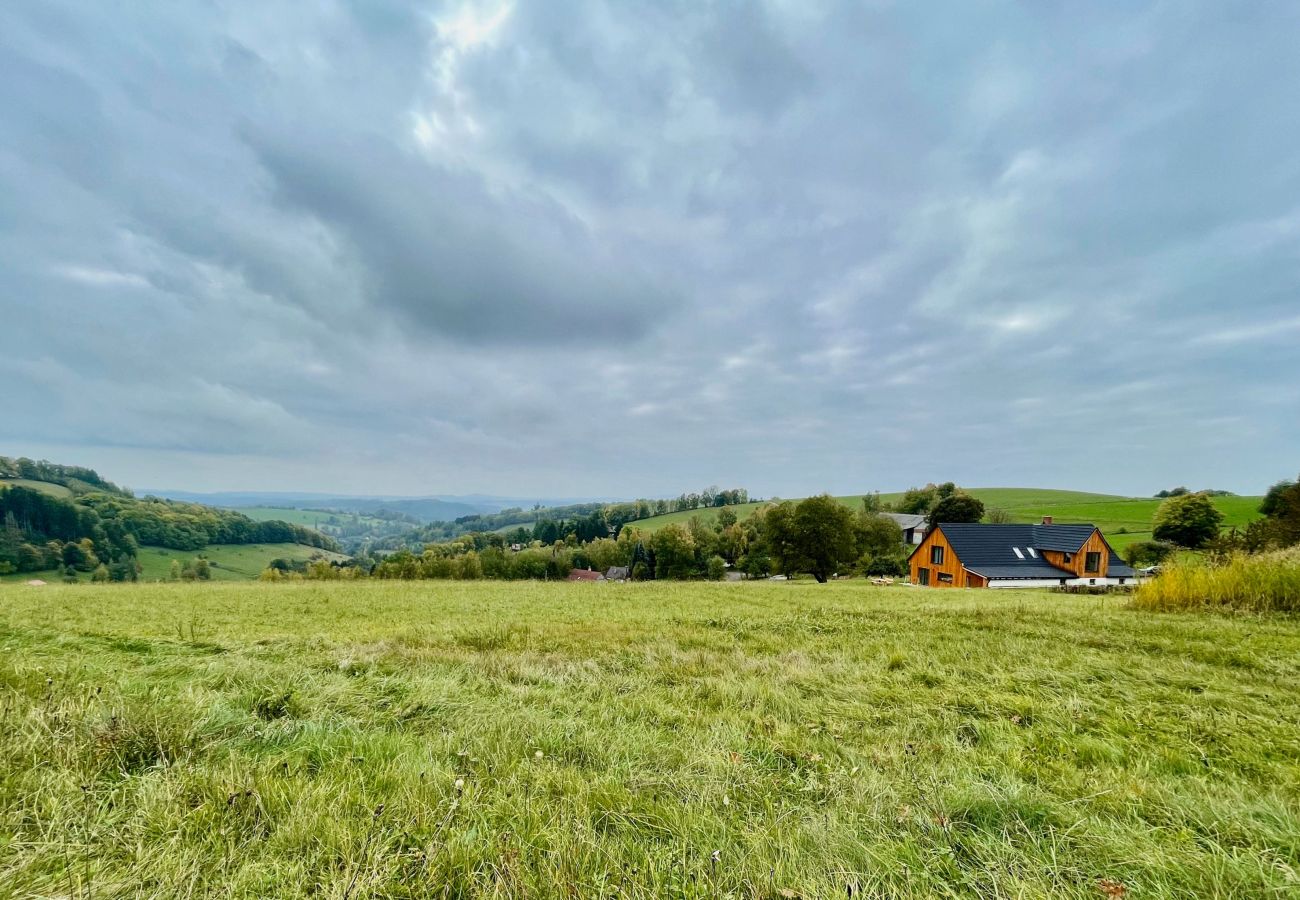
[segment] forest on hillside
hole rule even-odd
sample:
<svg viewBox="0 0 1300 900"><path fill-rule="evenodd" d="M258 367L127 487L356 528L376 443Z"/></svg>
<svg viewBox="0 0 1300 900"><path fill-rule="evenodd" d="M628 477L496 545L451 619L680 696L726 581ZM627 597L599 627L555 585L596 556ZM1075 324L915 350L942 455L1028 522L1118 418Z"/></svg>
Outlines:
<svg viewBox="0 0 1300 900"><path fill-rule="evenodd" d="M138 498L101 477L95 470L0 456L0 574L62 568L88 572L104 564L113 580L134 580L138 573L136 559L140 546L156 546L179 550L197 550L209 544L296 543L336 551L336 542L310 529L281 521L255 521L235 511L150 497ZM67 489L65 495L44 489L52 485Z"/></svg>

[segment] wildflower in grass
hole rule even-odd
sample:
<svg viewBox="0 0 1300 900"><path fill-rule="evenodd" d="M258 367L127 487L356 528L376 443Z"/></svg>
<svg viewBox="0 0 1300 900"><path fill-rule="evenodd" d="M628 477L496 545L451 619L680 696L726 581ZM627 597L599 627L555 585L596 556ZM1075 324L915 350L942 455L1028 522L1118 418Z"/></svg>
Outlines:
<svg viewBox="0 0 1300 900"><path fill-rule="evenodd" d="M1126 896L1127 892L1127 888L1122 882L1107 878L1101 878L1098 883L1098 888L1101 893L1111 900L1117 900Z"/></svg>
<svg viewBox="0 0 1300 900"><path fill-rule="evenodd" d="M454 783L454 786L457 793L459 793L463 791L465 784L464 778L457 778Z"/></svg>
<svg viewBox="0 0 1300 900"><path fill-rule="evenodd" d="M534 756L537 759L541 759L545 756L542 750L539 749L535 751Z"/></svg>

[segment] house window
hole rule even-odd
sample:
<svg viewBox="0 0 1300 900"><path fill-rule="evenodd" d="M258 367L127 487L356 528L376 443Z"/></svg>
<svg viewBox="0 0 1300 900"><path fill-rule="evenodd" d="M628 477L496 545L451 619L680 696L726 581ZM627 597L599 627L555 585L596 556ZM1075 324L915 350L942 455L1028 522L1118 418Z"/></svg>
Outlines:
<svg viewBox="0 0 1300 900"><path fill-rule="evenodd" d="M944 561L944 546L936 545L931 547L931 563L934 565L942 565Z"/></svg>
<svg viewBox="0 0 1300 900"><path fill-rule="evenodd" d="M1072 557L1073 557L1072 553L1065 552L1063 556L1063 561L1068 564L1072 562Z"/></svg>
<svg viewBox="0 0 1300 900"><path fill-rule="evenodd" d="M1018 559L1024 559L1024 555L1019 548L1013 547L1012 549Z"/></svg>
<svg viewBox="0 0 1300 900"><path fill-rule="evenodd" d="M1091 585L1095 585L1098 581L1094 578L1089 580L1089 584Z"/></svg>
<svg viewBox="0 0 1300 900"><path fill-rule="evenodd" d="M1120 585L1124 585L1126 582L1126 578L1122 577L1118 580Z"/></svg>
<svg viewBox="0 0 1300 900"><path fill-rule="evenodd" d="M930 582L930 570L927 568L918 568L918 580L920 585L924 586L928 586Z"/></svg>
<svg viewBox="0 0 1300 900"><path fill-rule="evenodd" d="M1062 577L1059 581L1060 586L1064 587L1067 583L1067 579Z"/></svg>
<svg viewBox="0 0 1300 900"><path fill-rule="evenodd" d="M1037 558L1035 549L1030 546L1027 550L1031 558Z"/></svg>
<svg viewBox="0 0 1300 900"><path fill-rule="evenodd" d="M1087 552L1085 559L1085 571L1089 573L1100 573L1100 566L1101 556L1100 552Z"/></svg>
<svg viewBox="0 0 1300 900"><path fill-rule="evenodd" d="M943 572L938 573L939 583L952 584L954 580L952 574Z"/></svg>

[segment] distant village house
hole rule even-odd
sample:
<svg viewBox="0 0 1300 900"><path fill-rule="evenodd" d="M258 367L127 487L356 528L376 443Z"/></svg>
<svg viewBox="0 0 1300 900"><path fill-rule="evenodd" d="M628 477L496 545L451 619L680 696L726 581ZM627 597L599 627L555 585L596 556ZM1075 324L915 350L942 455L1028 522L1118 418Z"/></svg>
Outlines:
<svg viewBox="0 0 1300 900"><path fill-rule="evenodd" d="M910 545L921 544L927 529L928 524L925 515L886 512L880 514L895 522L903 532L903 543Z"/></svg>

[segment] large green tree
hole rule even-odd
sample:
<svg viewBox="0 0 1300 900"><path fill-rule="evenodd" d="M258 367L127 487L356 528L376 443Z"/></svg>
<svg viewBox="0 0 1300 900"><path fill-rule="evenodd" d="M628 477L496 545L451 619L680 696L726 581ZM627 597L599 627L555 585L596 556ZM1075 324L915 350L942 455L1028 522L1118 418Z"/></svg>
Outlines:
<svg viewBox="0 0 1300 900"><path fill-rule="evenodd" d="M985 508L981 501L963 492L956 492L938 499L930 511L929 519L932 524L949 523L979 523L984 516Z"/></svg>
<svg viewBox="0 0 1300 900"><path fill-rule="evenodd" d="M821 584L853 561L855 548L854 514L829 495L824 494L804 500L797 504L784 503L768 511L765 517L766 535L771 555L778 560L783 572L807 572Z"/></svg>
<svg viewBox="0 0 1300 900"><path fill-rule="evenodd" d="M1266 516L1265 526L1272 542L1285 546L1300 543L1300 482L1283 481L1271 486L1260 508L1260 512Z"/></svg>
<svg viewBox="0 0 1300 900"><path fill-rule="evenodd" d="M672 523L657 530L651 538L651 549L654 554L655 578L688 578L695 573L695 543L686 527L676 523Z"/></svg>
<svg viewBox="0 0 1300 900"><path fill-rule="evenodd" d="M1215 508L1210 498L1203 492L1169 497L1157 509L1153 522L1153 537L1157 540L1168 541L1182 547L1194 549L1201 548L1217 536L1224 515Z"/></svg>

